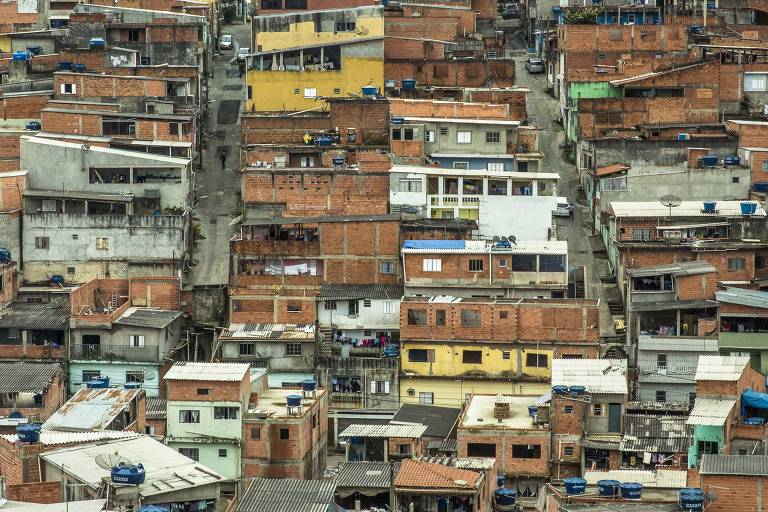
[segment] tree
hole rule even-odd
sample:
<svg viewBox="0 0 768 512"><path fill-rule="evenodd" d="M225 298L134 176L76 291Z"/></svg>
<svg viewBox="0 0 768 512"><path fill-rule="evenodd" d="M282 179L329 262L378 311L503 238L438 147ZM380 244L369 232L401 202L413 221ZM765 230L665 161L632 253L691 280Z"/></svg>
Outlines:
<svg viewBox="0 0 768 512"><path fill-rule="evenodd" d="M597 24L597 18L600 12L599 8L591 7L582 7L584 8L569 9L564 16L564 24L573 24L588 25Z"/></svg>

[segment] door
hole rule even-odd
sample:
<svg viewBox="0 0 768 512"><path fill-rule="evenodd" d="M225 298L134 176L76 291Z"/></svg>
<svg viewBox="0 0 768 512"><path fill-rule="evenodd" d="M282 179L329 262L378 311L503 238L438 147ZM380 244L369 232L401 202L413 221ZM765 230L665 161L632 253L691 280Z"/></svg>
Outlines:
<svg viewBox="0 0 768 512"><path fill-rule="evenodd" d="M610 403L608 411L608 432L621 432L621 404Z"/></svg>

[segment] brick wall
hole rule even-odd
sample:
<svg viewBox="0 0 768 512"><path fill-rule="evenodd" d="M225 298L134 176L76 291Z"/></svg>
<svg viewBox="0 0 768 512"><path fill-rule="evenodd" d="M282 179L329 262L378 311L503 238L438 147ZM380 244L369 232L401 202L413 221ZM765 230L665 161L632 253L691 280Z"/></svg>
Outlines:
<svg viewBox="0 0 768 512"><path fill-rule="evenodd" d="M734 511L747 512L762 512L768 502L768 477L764 477L729 475L700 475L700 487L707 493L714 493L718 498L714 501L708 502L707 512L730 512Z"/></svg>
<svg viewBox="0 0 768 512"><path fill-rule="evenodd" d="M750 158L751 180L752 184L768 182L768 174L763 169L764 162L768 161L768 151L752 151ZM766 137L768 137L768 129L766 132Z"/></svg>
<svg viewBox="0 0 768 512"><path fill-rule="evenodd" d="M241 381L236 382L228 381L181 380L175 380L165 379L166 396L168 401L200 401L207 402L228 401L243 402L248 395L248 382L249 376L246 374ZM208 394L198 394L198 389L206 389L210 390Z"/></svg>
<svg viewBox="0 0 768 512"><path fill-rule="evenodd" d="M357 99L353 100L347 99L328 99L330 110L330 123L332 128L338 128L341 144L362 145L386 145L389 140L389 102L385 100ZM348 137L352 131L353 128L355 133L354 143L349 141Z"/></svg>
<svg viewBox="0 0 768 512"><path fill-rule="evenodd" d="M2 97L2 119L40 119L40 112L50 98L48 94L36 94L32 94L9 97Z"/></svg>
<svg viewBox="0 0 768 512"><path fill-rule="evenodd" d="M390 99L390 111L393 116L428 117L446 118L487 119L510 119L510 107L506 104L452 102L425 100L397 99Z"/></svg>
<svg viewBox="0 0 768 512"><path fill-rule="evenodd" d="M136 306L142 306L173 310L178 310L180 307L179 297L180 291L180 280L176 278L148 277L134 277L130 279L129 288L129 292L130 302Z"/></svg>
<svg viewBox="0 0 768 512"><path fill-rule="evenodd" d="M739 147L761 147L765 145L765 141L768 140L768 123L762 124L738 124L732 121L726 121L726 126L729 131L735 134L739 137Z"/></svg>
<svg viewBox="0 0 768 512"><path fill-rule="evenodd" d="M500 474L511 475L549 477L550 436L548 430L534 431L523 429L471 429L459 428L457 435L457 452L459 457L469 457L468 447L469 443L492 444L496 446L496 454L497 468ZM540 446L541 454L539 458L521 458L513 456L514 445L531 445Z"/></svg>
<svg viewBox="0 0 768 512"><path fill-rule="evenodd" d="M55 72L54 77L54 92L56 99L60 98L69 99L73 97L81 98L124 97L167 97L166 81L158 79L123 77L108 75L98 75L85 73ZM61 84L77 84L75 94L61 95Z"/></svg>
<svg viewBox="0 0 768 512"><path fill-rule="evenodd" d="M12 212L22 209L22 198L27 186L27 175L18 176L4 175L0 174L0 211L5 212ZM15 136L6 138L0 138L0 158L7 156L14 158L18 159L19 141L18 137Z"/></svg>
<svg viewBox="0 0 768 512"><path fill-rule="evenodd" d="M510 87L514 85L515 71L515 64L513 59L497 59L485 61L472 59L470 60L427 60L420 62L404 60L390 60L385 62L385 78L399 81L410 78L416 79L419 85L442 86L450 87L454 86L475 87Z"/></svg>
<svg viewBox="0 0 768 512"><path fill-rule="evenodd" d="M5 498L12 501L16 501L43 504L57 503L63 501L64 494L63 493L62 482L56 481L42 482L23 484L10 485L6 486Z"/></svg>
<svg viewBox="0 0 768 512"><path fill-rule="evenodd" d="M585 428L585 420L589 404L579 401L566 398L553 394L550 408L551 426L554 435L583 435Z"/></svg>
<svg viewBox="0 0 768 512"><path fill-rule="evenodd" d="M304 144L303 137L308 131L323 130L329 130L332 126L328 115L284 116L261 115L257 113L244 113L241 118L241 138L243 144Z"/></svg>

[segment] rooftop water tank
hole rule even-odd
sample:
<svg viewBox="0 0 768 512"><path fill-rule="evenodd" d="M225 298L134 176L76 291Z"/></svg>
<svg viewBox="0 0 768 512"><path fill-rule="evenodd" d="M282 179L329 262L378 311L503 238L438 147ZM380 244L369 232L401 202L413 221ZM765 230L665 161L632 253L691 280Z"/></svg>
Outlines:
<svg viewBox="0 0 768 512"><path fill-rule="evenodd" d="M75 72L82 73L86 71L86 64L76 63L72 65L72 71Z"/></svg>
<svg viewBox="0 0 768 512"><path fill-rule="evenodd" d="M751 215L755 213L757 207L757 203L751 202L742 202L740 203L741 213L743 215Z"/></svg>
<svg viewBox="0 0 768 512"><path fill-rule="evenodd" d="M389 79L391 80L385 80L384 83L384 87L387 89L394 89L396 86L396 82L397 81Z"/></svg>
<svg viewBox="0 0 768 512"><path fill-rule="evenodd" d="M27 46L26 49L29 52L33 55L39 55L43 53L43 48L40 46Z"/></svg>
<svg viewBox="0 0 768 512"><path fill-rule="evenodd" d="M749 425L756 426L760 426L764 424L765 423L765 419L760 417L752 417L750 418L745 418L743 421L744 424Z"/></svg>
<svg viewBox="0 0 768 512"><path fill-rule="evenodd" d="M23 418L23 416L21 412L17 411L14 411L10 413L8 417L12 419L19 419Z"/></svg>
<svg viewBox="0 0 768 512"><path fill-rule="evenodd" d="M112 468L111 473L111 479L113 483L135 485L139 485L143 483L145 479L145 471L142 464L132 465L121 463L121 464Z"/></svg>
<svg viewBox="0 0 768 512"><path fill-rule="evenodd" d="M39 424L25 424L17 427L16 430L19 442L27 444L33 444L39 442L41 427Z"/></svg>
<svg viewBox="0 0 768 512"><path fill-rule="evenodd" d="M581 395L585 393L587 389L583 386L575 385L576 386L571 386L568 388L569 392L575 395Z"/></svg>
<svg viewBox="0 0 768 512"><path fill-rule="evenodd" d="M571 477L564 479L565 489L567 494L571 495L578 494L583 494L586 489L586 480L582 478L576 477Z"/></svg>
<svg viewBox="0 0 768 512"><path fill-rule="evenodd" d="M322 135L320 136L319 136L315 139L318 145L321 146L329 146L333 143L332 137L326 135Z"/></svg>
<svg viewBox="0 0 768 512"><path fill-rule="evenodd" d="M342 166L345 162L345 158L341 156L337 156L332 158L332 162L334 166Z"/></svg>
<svg viewBox="0 0 768 512"><path fill-rule="evenodd" d="M528 412L531 417L535 417L538 409L537 406L528 406Z"/></svg>
<svg viewBox="0 0 768 512"><path fill-rule="evenodd" d="M390 123L394 125L402 125L404 122L404 118L400 116L394 116L390 118Z"/></svg>
<svg viewBox="0 0 768 512"><path fill-rule="evenodd" d="M495 497L496 510L500 512L512 511L516 502L517 491L513 489L498 488L494 493Z"/></svg>
<svg viewBox="0 0 768 512"><path fill-rule="evenodd" d="M718 161L718 157L715 155L709 155L698 158L698 162L700 167L713 167L717 166Z"/></svg>
<svg viewBox="0 0 768 512"><path fill-rule="evenodd" d="M699 488L685 488L678 491L678 501L680 508L687 511L696 510L703 510L704 496L703 490Z"/></svg>
<svg viewBox="0 0 768 512"><path fill-rule="evenodd" d="M402 82L402 89L407 90L414 90L416 87L416 80L414 79L403 79Z"/></svg>
<svg viewBox="0 0 768 512"><path fill-rule="evenodd" d="M286 398L288 407L297 407L301 406L302 395L289 395Z"/></svg>
<svg viewBox="0 0 768 512"><path fill-rule="evenodd" d="M616 480L599 480L597 484L599 491L600 496L616 496L619 491L620 482Z"/></svg>
<svg viewBox="0 0 768 512"><path fill-rule="evenodd" d="M56 274L58 275L52 275L50 280L51 284L58 285L63 285L65 281L64 280L64 275L60 275Z"/></svg>
<svg viewBox="0 0 768 512"><path fill-rule="evenodd" d="M714 201L704 201L703 204L703 211L706 213L713 213L716 211L716 207L717 203Z"/></svg>
<svg viewBox="0 0 768 512"><path fill-rule="evenodd" d="M620 491L622 497L626 499L640 499L642 495L642 491L643 487L641 484L633 482L626 483L622 483L619 487Z"/></svg>
<svg viewBox="0 0 768 512"><path fill-rule="evenodd" d="M137 512L168 512L168 508L162 507L163 506L152 505L149 505L139 508Z"/></svg>
<svg viewBox="0 0 768 512"><path fill-rule="evenodd" d="M12 60L15 61L26 61L30 59L30 53L27 51L16 51L13 53Z"/></svg>
<svg viewBox="0 0 768 512"><path fill-rule="evenodd" d="M135 382L128 382L124 383L123 388L128 390L133 389L140 389L141 387L141 383Z"/></svg>
<svg viewBox="0 0 768 512"><path fill-rule="evenodd" d="M735 165L739 165L740 163L740 157L736 156L725 156L723 160L723 164L727 166Z"/></svg>
<svg viewBox="0 0 768 512"><path fill-rule="evenodd" d="M30 121L26 123L25 128L26 130L33 131L39 131L41 128L41 123L37 121Z"/></svg>
<svg viewBox="0 0 768 512"><path fill-rule="evenodd" d="M554 394L558 394L560 395L564 394L568 391L568 387L563 385L556 385L552 387L552 391Z"/></svg>
<svg viewBox="0 0 768 512"><path fill-rule="evenodd" d="M506 475L497 475L496 481L497 483L497 487L499 488L503 488L503 485L504 487L506 477L504 476Z"/></svg>
<svg viewBox="0 0 768 512"><path fill-rule="evenodd" d="M70 61L60 61L58 64L58 69L61 71L67 70L71 70L72 68L73 63Z"/></svg>
<svg viewBox="0 0 768 512"><path fill-rule="evenodd" d="M93 379L86 383L87 388L92 389L104 389L109 387L109 383L110 379L109 377L101 377Z"/></svg>
<svg viewBox="0 0 768 512"><path fill-rule="evenodd" d="M369 97L373 97L377 96L378 92L378 88L374 86L365 86L361 88L362 92L363 95Z"/></svg>
<svg viewBox="0 0 768 512"><path fill-rule="evenodd" d="M0 247L0 262L5 263L9 262L12 259L10 250L6 248Z"/></svg>
<svg viewBox="0 0 768 512"><path fill-rule="evenodd" d="M89 41L89 47L92 48L104 48L106 45L106 41L102 38L91 38Z"/></svg>
<svg viewBox="0 0 768 512"><path fill-rule="evenodd" d="M303 381L302 382L302 390L306 392L310 392L315 390L316 388L316 381L312 379L308 379Z"/></svg>

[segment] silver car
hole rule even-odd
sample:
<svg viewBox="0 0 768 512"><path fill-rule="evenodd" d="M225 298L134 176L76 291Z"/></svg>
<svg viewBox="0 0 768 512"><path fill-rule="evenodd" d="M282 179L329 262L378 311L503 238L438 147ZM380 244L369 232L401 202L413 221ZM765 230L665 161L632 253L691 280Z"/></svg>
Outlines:
<svg viewBox="0 0 768 512"><path fill-rule="evenodd" d="M528 58L525 64L526 69L529 73L534 74L544 73L545 70L544 65L542 60L538 58Z"/></svg>
<svg viewBox="0 0 768 512"><path fill-rule="evenodd" d="M239 48L236 54L237 62L245 62L247 58L247 57L250 53L250 48L246 47L243 47Z"/></svg>
<svg viewBox="0 0 768 512"><path fill-rule="evenodd" d="M233 36L231 35L222 35L220 41L220 45L219 45L221 50L231 50L233 46Z"/></svg>

